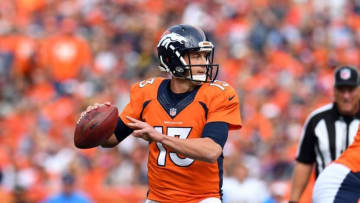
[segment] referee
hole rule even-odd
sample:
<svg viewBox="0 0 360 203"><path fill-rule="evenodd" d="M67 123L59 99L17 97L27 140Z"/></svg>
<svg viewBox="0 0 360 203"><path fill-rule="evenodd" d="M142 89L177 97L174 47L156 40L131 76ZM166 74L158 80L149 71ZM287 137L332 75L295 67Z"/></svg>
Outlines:
<svg viewBox="0 0 360 203"><path fill-rule="evenodd" d="M335 70L334 76L335 80L334 91L334 102L321 107L312 112L307 119L302 130L302 136L299 143L295 167L292 180L290 198L290 202L294 203L298 202L309 180L314 165L317 177L328 164L334 160L352 143L358 129L360 119L359 98L359 75L356 68L349 66L341 66Z"/></svg>

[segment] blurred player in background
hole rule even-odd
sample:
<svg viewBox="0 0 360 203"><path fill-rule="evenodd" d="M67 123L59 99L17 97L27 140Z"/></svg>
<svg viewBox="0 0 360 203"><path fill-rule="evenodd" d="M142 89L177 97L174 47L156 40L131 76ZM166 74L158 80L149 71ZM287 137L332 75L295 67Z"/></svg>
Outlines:
<svg viewBox="0 0 360 203"><path fill-rule="evenodd" d="M317 180L314 187L313 198L313 202L316 203L358 203L360 202L360 131L358 131L353 144L333 163L326 168L320 175Z"/></svg>
<svg viewBox="0 0 360 203"><path fill-rule="evenodd" d="M324 168L342 154L353 141L357 131L360 117L359 100L359 76L356 68L349 66L341 66L334 72L334 79L335 83L334 88L335 102L321 107L311 113L306 122L302 133L302 137L299 144L295 168L293 175L290 198L291 202L298 202L309 180L315 162L316 177L321 173Z"/></svg>
<svg viewBox="0 0 360 203"><path fill-rule="evenodd" d="M157 47L160 64L160 69L171 74L171 79L159 78L154 78L137 83L131 87L130 102L121 114L114 134L101 146L106 147L114 147L132 133L136 137L149 141L148 177L149 187L147 199L148 203L155 202L191 202L214 203L221 202L222 195L223 157L222 150L227 139L228 131L234 129L239 129L241 125L238 96L234 90L229 84L215 80L220 66L213 64L214 46L206 37L203 31L196 27L181 24L170 27L163 35ZM89 109L96 108L98 104L87 108Z"/></svg>

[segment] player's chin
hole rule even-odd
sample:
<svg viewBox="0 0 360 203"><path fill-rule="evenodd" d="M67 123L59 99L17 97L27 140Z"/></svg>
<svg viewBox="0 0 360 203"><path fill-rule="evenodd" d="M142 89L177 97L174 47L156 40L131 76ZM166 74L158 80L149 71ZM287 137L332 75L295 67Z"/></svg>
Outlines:
<svg viewBox="0 0 360 203"><path fill-rule="evenodd" d="M193 84L198 86L203 84L205 82L197 81L192 81Z"/></svg>

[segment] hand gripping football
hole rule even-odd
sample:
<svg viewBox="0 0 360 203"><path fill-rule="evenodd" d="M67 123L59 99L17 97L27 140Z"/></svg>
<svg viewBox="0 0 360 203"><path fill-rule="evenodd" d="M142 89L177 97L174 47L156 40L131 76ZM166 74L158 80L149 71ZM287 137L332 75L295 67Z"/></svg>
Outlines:
<svg viewBox="0 0 360 203"><path fill-rule="evenodd" d="M75 146L82 149L86 149L95 147L100 145L112 135L116 127L118 119L118 110L116 106L110 105L100 105L100 106L87 112L82 116L80 118L76 125L74 136L74 142Z"/></svg>

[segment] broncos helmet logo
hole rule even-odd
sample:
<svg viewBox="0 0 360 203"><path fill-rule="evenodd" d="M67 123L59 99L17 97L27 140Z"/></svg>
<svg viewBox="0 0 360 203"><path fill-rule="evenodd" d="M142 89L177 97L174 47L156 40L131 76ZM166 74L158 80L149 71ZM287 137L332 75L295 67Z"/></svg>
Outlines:
<svg viewBox="0 0 360 203"><path fill-rule="evenodd" d="M188 40L184 37L178 34L173 32L174 33L167 34L162 37L157 46L157 47L164 46L167 50L168 48L170 43L174 42L178 42L182 44L185 44L187 41ZM175 48L176 47L172 48L174 50Z"/></svg>

